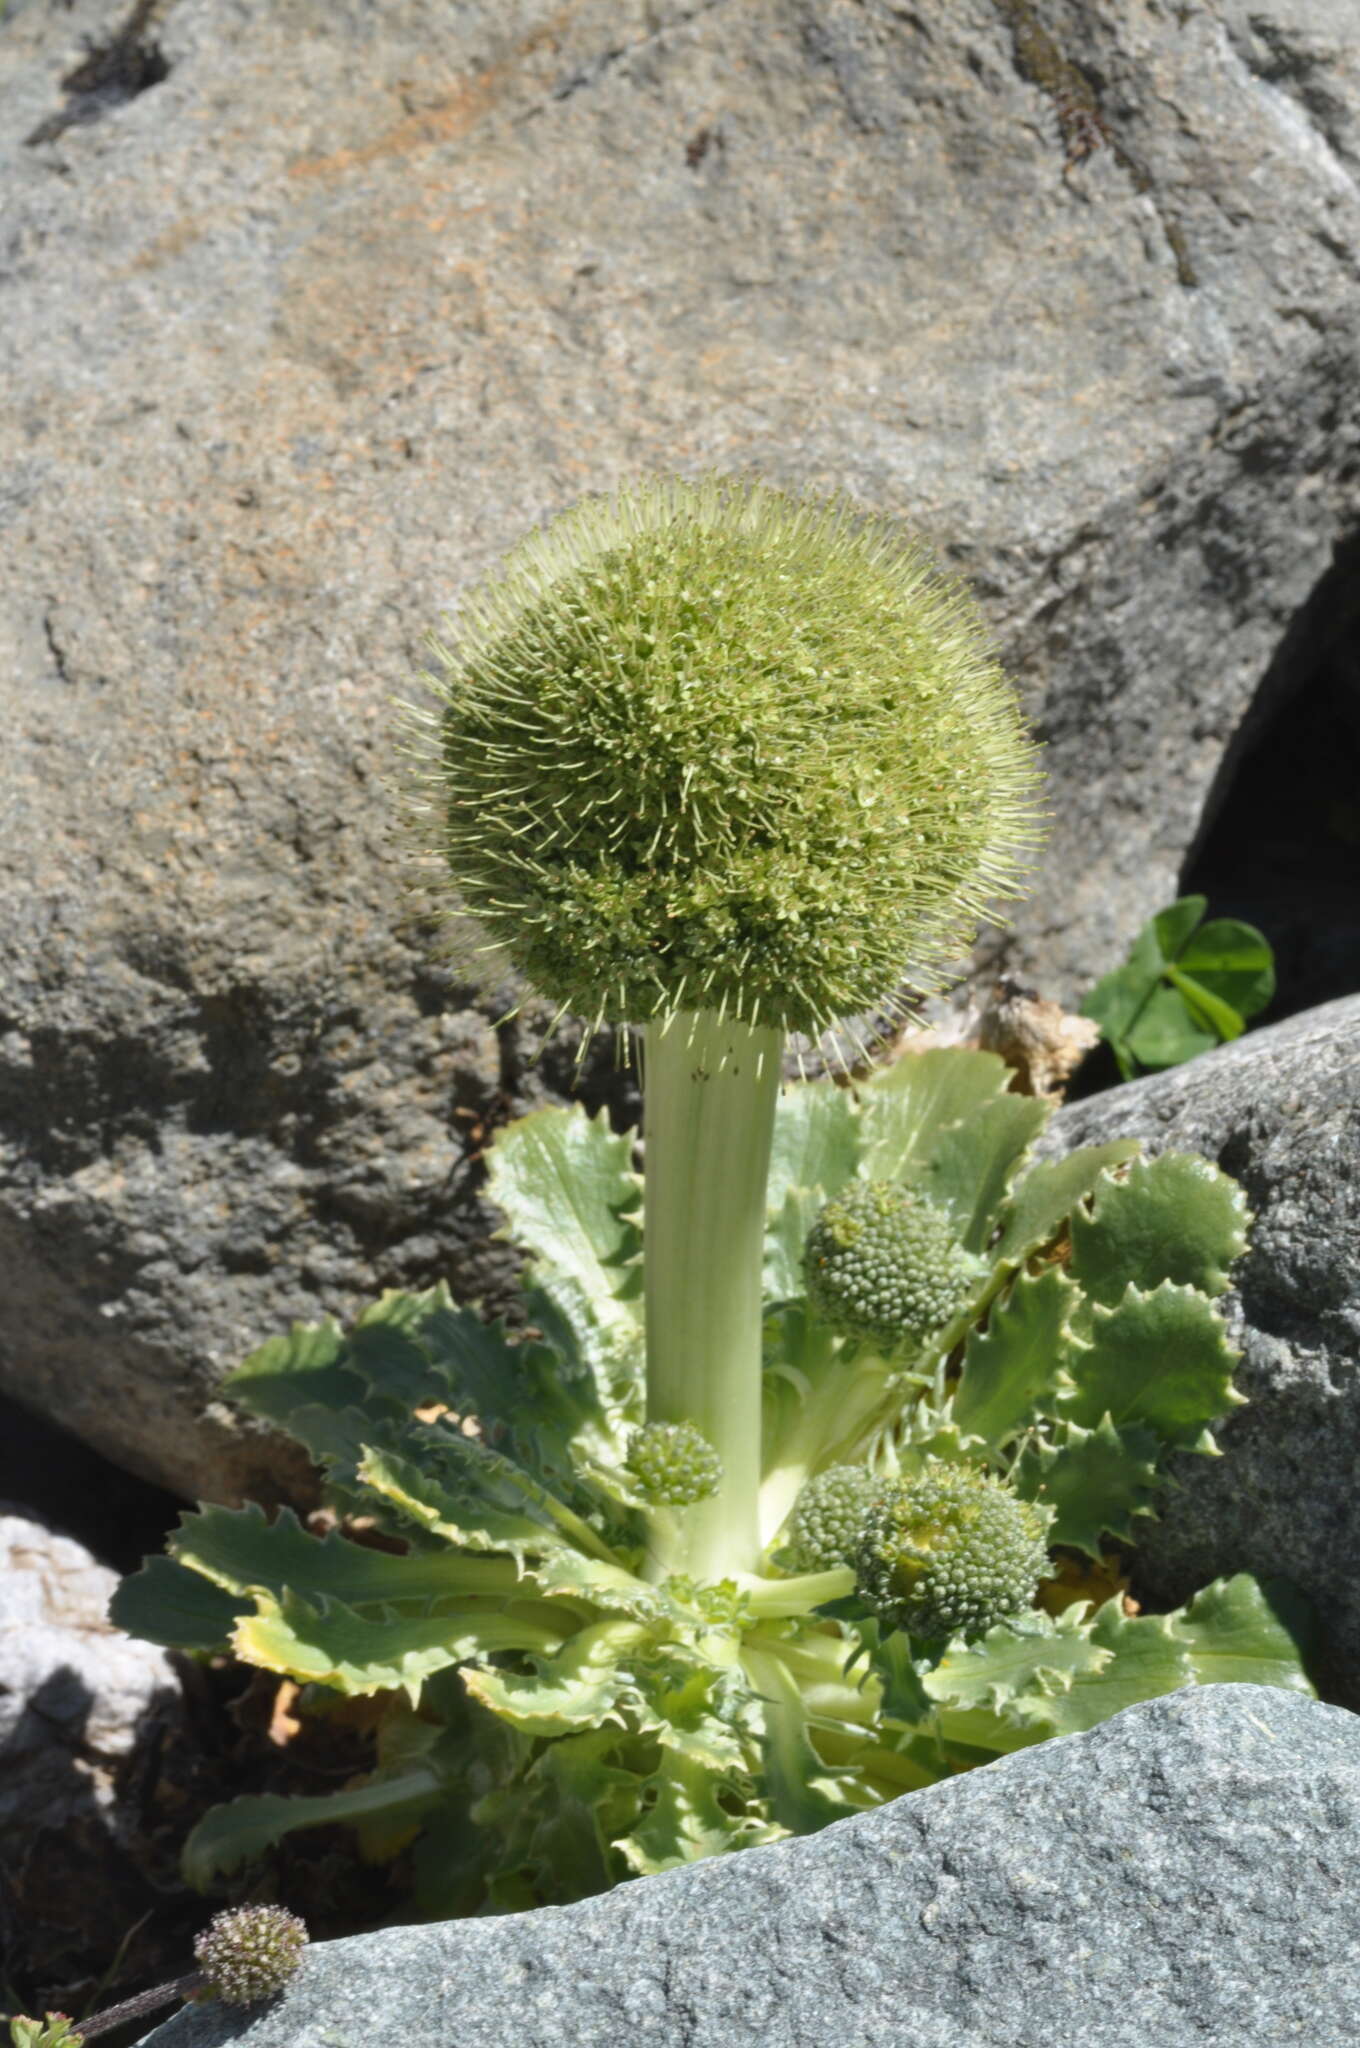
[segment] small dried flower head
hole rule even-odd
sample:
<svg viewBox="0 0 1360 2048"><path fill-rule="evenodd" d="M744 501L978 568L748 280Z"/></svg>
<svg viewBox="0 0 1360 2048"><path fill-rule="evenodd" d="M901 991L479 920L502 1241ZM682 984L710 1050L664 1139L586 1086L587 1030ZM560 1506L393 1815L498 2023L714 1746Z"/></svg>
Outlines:
<svg viewBox="0 0 1360 2048"><path fill-rule="evenodd" d="M268 1998L280 1991L297 1970L309 1938L304 1921L281 1906L255 1905L222 1910L195 1940L195 1956L212 1992L228 2004L247 2004Z"/></svg>
<svg viewBox="0 0 1360 2048"><path fill-rule="evenodd" d="M989 899L1013 889L1022 850L1036 839L1036 756L971 599L892 523L748 481L655 479L573 508L524 542L462 607L457 649L436 644L442 708L426 727L428 814L462 909L537 990L587 1019L642 1022L684 1009L717 1009L744 1021L810 1033L890 998L908 971L920 987L967 942Z"/></svg>

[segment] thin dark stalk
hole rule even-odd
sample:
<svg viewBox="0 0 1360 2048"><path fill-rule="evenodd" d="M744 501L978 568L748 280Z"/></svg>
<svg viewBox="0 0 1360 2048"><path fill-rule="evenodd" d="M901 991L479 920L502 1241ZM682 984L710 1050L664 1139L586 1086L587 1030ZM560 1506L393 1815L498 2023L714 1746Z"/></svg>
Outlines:
<svg viewBox="0 0 1360 2048"><path fill-rule="evenodd" d="M187 2000L206 1987L207 1979L201 1971L193 1971L169 1983L145 1991L77 2023L77 2031L85 2041L125 2022L151 2013L176 1999Z"/></svg>

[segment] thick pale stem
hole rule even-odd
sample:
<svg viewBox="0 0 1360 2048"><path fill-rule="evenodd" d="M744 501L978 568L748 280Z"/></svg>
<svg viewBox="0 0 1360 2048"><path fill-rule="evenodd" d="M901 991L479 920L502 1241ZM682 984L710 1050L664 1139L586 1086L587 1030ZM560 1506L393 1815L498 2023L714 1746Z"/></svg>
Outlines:
<svg viewBox="0 0 1360 2048"><path fill-rule="evenodd" d="M658 1524L655 1568L710 1580L754 1570L759 1557L758 1496L761 1466L761 1290L766 1191L782 1053L781 1031L721 1021L714 1012L681 1013L666 1024L649 1025L645 1042L645 1260L648 1416L651 1420L693 1423L720 1454L725 1476L718 1495L675 1516L673 1533Z"/></svg>

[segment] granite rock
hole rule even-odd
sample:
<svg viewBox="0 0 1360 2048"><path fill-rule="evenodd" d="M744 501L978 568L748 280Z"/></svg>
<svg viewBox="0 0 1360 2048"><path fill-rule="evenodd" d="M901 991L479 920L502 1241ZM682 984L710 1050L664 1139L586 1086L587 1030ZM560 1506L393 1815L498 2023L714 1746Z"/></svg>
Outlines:
<svg viewBox="0 0 1360 2048"><path fill-rule="evenodd" d="M1226 1685L1187 1690L1131 1708L1090 1732L1048 1743L800 1839L644 1879L582 1904L496 1919L391 1929L310 1949L298 1979L274 2005L246 2015L188 2009L152 2035L159 2048L357 2048L376 2039L509 2043L530 2048L970 2048L1201 2048L1207 2043L1348 2048L1360 2026L1360 1718L1274 1688Z"/></svg>
<svg viewBox="0 0 1360 2048"><path fill-rule="evenodd" d="M174 1710L179 1684L165 1650L131 1639L107 1622L107 1608L119 1574L97 1563L82 1545L0 1502L0 1831L13 1857L38 1829L56 1829L93 1810L108 1816L115 1800L115 1773L144 1738L151 1715Z"/></svg>
<svg viewBox="0 0 1360 2048"><path fill-rule="evenodd" d="M1136 1555L1139 1591L1157 1608L1172 1608L1215 1577L1241 1570L1290 1577L1316 1604L1326 1643L1322 1681L1328 1694L1360 1709L1360 1582L1353 1567L1360 1543L1360 998L1345 998L1260 1031L1175 1069L1059 1110L1040 1147L1048 1155L1122 1136L1137 1136L1149 1154L1180 1149L1204 1154L1243 1183L1253 1214L1249 1247L1223 1304L1232 1339L1243 1351L1235 1382L1250 1401L1215 1428L1221 1459L1181 1454L1169 1461L1175 1487L1162 1499L1159 1521L1141 1524Z"/></svg>
<svg viewBox="0 0 1360 2048"><path fill-rule="evenodd" d="M509 1268L477 1197L476 1153L489 1127L571 1077L570 1052L533 1068L534 1017L496 1027L503 999L439 956L391 840L392 698L410 689L426 628L534 520L642 468L751 467L779 483L839 488L920 528L976 585L1049 749L1054 836L1006 959L1059 998L1090 984L1163 901L1279 640L1353 519L1360 218L1351 0L1221 0L1212 10L1084 0L967 0L929 11L886 0L251 0L14 0L0 26L0 537L0 677L7 737L0 802L0 1212L0 1386L182 1495L296 1494L293 1453L241 1429L215 1395L224 1370L289 1319L348 1312L377 1287L450 1276L464 1297L495 1291Z"/></svg>

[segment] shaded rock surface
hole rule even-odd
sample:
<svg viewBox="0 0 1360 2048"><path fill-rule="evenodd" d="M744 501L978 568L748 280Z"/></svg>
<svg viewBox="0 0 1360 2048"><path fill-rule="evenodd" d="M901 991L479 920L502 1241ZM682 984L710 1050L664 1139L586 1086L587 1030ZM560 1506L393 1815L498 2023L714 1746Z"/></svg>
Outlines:
<svg viewBox="0 0 1360 2048"><path fill-rule="evenodd" d="M519 2048L827 2048L1047 2048L1056 2041L1120 2048L1190 2048L1217 2041L1252 2048L1292 2040L1344 2048L1360 2026L1360 1718L1272 1688L1230 1685L1192 1689L1132 1708L1091 1732L1040 1746L803 1839L668 1873L575 1906L500 1919L388 1930L310 1950L300 1977L276 2005L247 2016L189 2010L154 2032L162 2048L209 2048L236 2039L258 2048L354 2048L376 2038L516 2042Z"/></svg>
<svg viewBox="0 0 1360 2048"><path fill-rule="evenodd" d="M1120 1136L1137 1136L1150 1154L1176 1149L1203 1153L1243 1183L1253 1215L1249 1248L1223 1304L1233 1342L1243 1349L1235 1383L1250 1401L1215 1428L1221 1459L1178 1454L1169 1466L1178 1486L1163 1497L1159 1521L1141 1524L1136 1555L1139 1588L1157 1608L1174 1606L1216 1577L1240 1570L1291 1577L1315 1601L1329 1646L1328 1691L1360 1709L1360 1486L1360 997L1321 1006L1172 1070L1060 1110L1039 1148L1050 1155Z"/></svg>
<svg viewBox="0 0 1360 2048"><path fill-rule="evenodd" d="M107 1810L114 1800L113 1774L138 1744L152 1708L168 1709L178 1696L178 1682L165 1650L127 1637L107 1622L107 1608L119 1574L95 1562L83 1545L0 1503L0 1840L8 1844L11 1861L31 1833L40 1828L56 1829L93 1809Z"/></svg>
<svg viewBox="0 0 1360 2048"><path fill-rule="evenodd" d="M1350 0L1225 0L1213 9L976 0L927 11L880 0L388 0L138 0L28 1L0 25L0 169L8 208L0 261L0 671L8 738L0 810L0 1250L11 1278L0 1313L0 1384L134 1469L186 1494L272 1496L303 1484L291 1452L242 1430L213 1398L223 1371L291 1318L347 1312L376 1287L450 1276L464 1296L494 1288L507 1269L476 1196L475 1152L487 1128L571 1076L570 1053L530 1070L534 1019L494 1028L499 1002L435 959L390 844L391 696L408 688L427 626L533 520L641 468L753 467L779 483L841 488L923 530L976 584L1049 748L1054 838L1007 963L1066 999L1115 961L1144 917L1168 898L1217 771L1283 632L1354 519L1359 90Z"/></svg>

